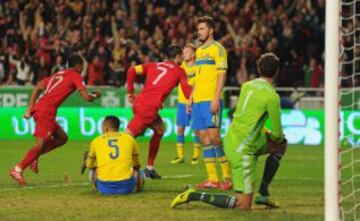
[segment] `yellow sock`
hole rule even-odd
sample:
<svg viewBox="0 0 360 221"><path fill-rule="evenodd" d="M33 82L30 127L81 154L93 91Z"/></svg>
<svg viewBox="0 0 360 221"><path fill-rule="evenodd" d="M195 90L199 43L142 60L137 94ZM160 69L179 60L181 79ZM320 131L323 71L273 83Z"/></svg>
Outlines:
<svg viewBox="0 0 360 221"><path fill-rule="evenodd" d="M218 175L217 175L215 159L211 158L207 158L206 160L205 158L205 164L208 175L208 180L212 182L218 182Z"/></svg>
<svg viewBox="0 0 360 221"><path fill-rule="evenodd" d="M176 146L177 150L177 154L179 158L184 158L184 144L180 143L177 143Z"/></svg>
<svg viewBox="0 0 360 221"><path fill-rule="evenodd" d="M231 172L229 164L225 156L219 158L220 164L222 169L223 179L231 179Z"/></svg>
<svg viewBox="0 0 360 221"><path fill-rule="evenodd" d="M201 155L201 144L197 143L195 143L194 146L193 154L193 158L195 158L199 159Z"/></svg>

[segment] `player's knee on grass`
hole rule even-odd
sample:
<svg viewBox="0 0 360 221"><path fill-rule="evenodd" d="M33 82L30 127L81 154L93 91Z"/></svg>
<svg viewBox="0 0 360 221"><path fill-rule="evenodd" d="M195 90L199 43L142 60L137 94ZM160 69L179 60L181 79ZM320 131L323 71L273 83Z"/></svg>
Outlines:
<svg viewBox="0 0 360 221"><path fill-rule="evenodd" d="M279 144L275 151L272 153L278 156L279 157L283 157L286 152L287 148L287 143L283 144L284 143L280 144Z"/></svg>
<svg viewBox="0 0 360 221"><path fill-rule="evenodd" d="M251 208L253 195L252 193L250 194L237 193L236 206L236 208L243 210L250 210Z"/></svg>
<svg viewBox="0 0 360 221"><path fill-rule="evenodd" d="M286 141L285 137L281 143L277 143L273 141L268 138L266 144L267 147L265 148L267 149L266 152L272 154L279 156L277 157L282 157L285 153L287 149L287 139Z"/></svg>

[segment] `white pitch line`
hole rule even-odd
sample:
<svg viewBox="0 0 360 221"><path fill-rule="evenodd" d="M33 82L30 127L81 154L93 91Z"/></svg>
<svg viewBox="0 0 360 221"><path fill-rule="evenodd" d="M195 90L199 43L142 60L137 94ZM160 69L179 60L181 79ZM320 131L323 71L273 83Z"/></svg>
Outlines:
<svg viewBox="0 0 360 221"><path fill-rule="evenodd" d="M71 183L67 184L59 184L47 185L31 186L27 186L19 187L21 186L15 187L10 187L0 188L0 191L5 190L29 190L33 189L50 188L60 188L74 186L88 186L91 184L89 183Z"/></svg>
<svg viewBox="0 0 360 221"><path fill-rule="evenodd" d="M91 186L91 184L87 182L83 182L81 183L75 183L63 184L43 185L28 186L20 187L14 187L0 188L0 191L22 190L36 189L47 188L65 188L75 186ZM275 179L284 180L297 180L310 181L308 180L315 181L321 181L324 179L320 179L308 177L300 177L302 178L296 177L276 177L275 175ZM191 177L194 175L188 174L182 174L184 175L165 176L161 178L163 179L178 179Z"/></svg>
<svg viewBox="0 0 360 221"><path fill-rule="evenodd" d="M302 181L300 180L307 181L321 181L324 179L319 178L303 177L276 177L275 175L274 179L287 180L298 180Z"/></svg>
<svg viewBox="0 0 360 221"><path fill-rule="evenodd" d="M88 182L83 182L81 183L75 183L63 184L43 185L26 186L22 187L12 187L0 188L0 191L20 190L38 189L45 188L63 188L75 186L88 186L92 185ZM165 176L161 178L164 179L178 179L185 178L193 176L194 175L188 174L183 174L183 175Z"/></svg>
<svg viewBox="0 0 360 221"><path fill-rule="evenodd" d="M162 179L178 179L185 178L193 176L194 175L188 174L184 174L182 175L167 176L163 176Z"/></svg>

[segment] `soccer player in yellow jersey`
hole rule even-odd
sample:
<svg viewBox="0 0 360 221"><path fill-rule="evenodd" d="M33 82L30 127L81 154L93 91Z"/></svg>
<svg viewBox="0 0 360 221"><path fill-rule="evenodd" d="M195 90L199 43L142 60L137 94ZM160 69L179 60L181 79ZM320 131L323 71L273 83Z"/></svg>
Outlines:
<svg viewBox="0 0 360 221"><path fill-rule="evenodd" d="M96 187L99 192L106 195L119 194L126 194L134 192L134 190L141 191L144 183L143 177L140 172L139 147L134 138L126 133L118 132L120 124L120 122L118 118L114 116L106 116L102 124L102 130L103 134L99 136L92 141L86 161L86 167L95 171L93 177L92 177Z"/></svg>
<svg viewBox="0 0 360 221"><path fill-rule="evenodd" d="M179 84L178 89L178 106L176 118L177 132L177 142L176 146L177 152L177 157L170 162L174 164L180 163L184 163L184 148L185 138L184 134L185 132L185 128L189 126L191 118L191 114L186 111L186 105L188 102L188 98L187 100L185 96ZM183 50L183 56L184 60L181 66L185 71L186 73L189 85L193 85L196 70L195 61L195 56L196 46L190 43L186 44ZM199 159L201 154L201 147L198 136L195 133L193 156L191 164L195 165L199 163Z"/></svg>
<svg viewBox="0 0 360 221"><path fill-rule="evenodd" d="M208 175L208 179L196 186L199 188L219 188L220 184L216 169L216 160L220 160L223 176L223 181L220 186L224 190L228 190L232 188L230 167L224 153L220 136L222 105L222 92L225 82L227 66L227 52L221 44L214 40L214 31L215 25L214 20L210 17L205 16L198 19L197 28L198 35L201 45L196 49L195 62L197 71L195 77L192 95L192 105L191 109L193 123L192 128L197 131L203 148L203 155Z"/></svg>

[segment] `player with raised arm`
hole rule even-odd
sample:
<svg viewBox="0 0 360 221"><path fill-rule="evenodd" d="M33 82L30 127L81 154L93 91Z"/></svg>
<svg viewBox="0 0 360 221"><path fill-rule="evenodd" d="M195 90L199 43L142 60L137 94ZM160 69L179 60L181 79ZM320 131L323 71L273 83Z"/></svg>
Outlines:
<svg viewBox="0 0 360 221"><path fill-rule="evenodd" d="M219 207L224 208L237 208L245 210L251 209L254 187L256 163L260 155L269 154L266 161L263 175L258 195L254 202L271 208L275 208L279 207L279 203L269 198L269 193L268 188L279 167L281 159L286 151L287 143L282 130L281 121L280 98L272 86L273 81L278 71L278 58L272 53L263 54L258 63L258 70L261 77L246 83L242 86L238 103L234 114L234 118L224 140L225 153L229 160L232 171L234 187L237 196L232 196L208 193L197 192L193 189L189 189L176 197L169 207L173 208L178 205L192 201L199 201ZM270 132L264 129L265 122L269 117L272 127L272 131Z"/></svg>
<svg viewBox="0 0 360 221"><path fill-rule="evenodd" d="M36 143L26 154L22 161L10 170L10 176L14 179L21 185L27 185L23 176L23 172L29 165L33 163L31 168L33 172L38 172L37 165L37 160L39 156L48 152L58 147L63 145L67 142L68 138L66 134L56 121L56 116L59 106L63 103L66 98L76 90L79 92L85 101L90 102L100 97L100 93L97 91L92 94L89 94L83 82L83 80L80 74L83 68L84 62L80 56L76 55L71 55L68 60L68 68L64 70L56 72L50 77L43 79L35 88L32 93L24 118L28 119L32 116L36 123L34 135L36 138ZM43 96L39 98L41 92L43 92Z"/></svg>
<svg viewBox="0 0 360 221"><path fill-rule="evenodd" d="M182 90L180 86L178 88L178 105L176 117L177 133L177 142L176 146L177 152L177 157L170 162L174 164L180 163L184 163L184 154L185 150L184 146L185 140L185 135L184 137L186 127L190 125L191 118L191 114L187 112L186 107L187 102L188 104L188 99L186 99ZM194 77L196 72L195 57L196 46L190 43L184 46L183 53L184 60L181 66L185 71L187 75L188 83L193 86ZM199 138L195 132L194 146L193 155L191 162L191 164L195 165L199 163L199 159L201 154L201 146L199 142Z"/></svg>
<svg viewBox="0 0 360 221"><path fill-rule="evenodd" d="M145 169L146 176L155 179L160 179L161 177L155 170L154 163L164 131L164 124L158 112L168 95L179 83L183 91L186 98L189 98L192 88L187 82L187 78L184 69L179 66L183 60L182 53L182 48L178 46L170 46L165 53L167 58L164 62L148 63L129 68L127 75L128 98L129 102L133 104L133 109L134 115L127 127L126 132L133 136L135 138L144 132L147 128L151 128L154 132L150 141L147 165ZM142 90L136 97L134 94L134 81L137 74L146 76L146 80Z"/></svg>
<svg viewBox="0 0 360 221"><path fill-rule="evenodd" d="M82 172L84 171L85 166L90 169L90 177L92 182L100 193L105 195L122 194L127 194L135 192L133 191L141 192L144 185L144 178L140 170L139 146L133 137L128 134L123 132L119 132L120 122L118 118L114 116L106 116L102 123L102 134L94 139L91 143L90 150L86 152L85 164L83 165Z"/></svg>
<svg viewBox="0 0 360 221"><path fill-rule="evenodd" d="M229 165L224 153L220 135L220 131L222 120L222 92L225 82L227 66L227 52L221 44L214 40L214 33L215 25L214 20L210 17L205 16L198 19L197 26L198 36L201 44L196 51L196 60L195 62L197 70L192 95L192 129L198 132L203 151L203 155L208 176L207 180L197 185L197 188L219 188L220 186L218 175L216 169L216 161L219 161L222 169L223 179L220 187L224 190L228 190L232 187L230 170Z"/></svg>

